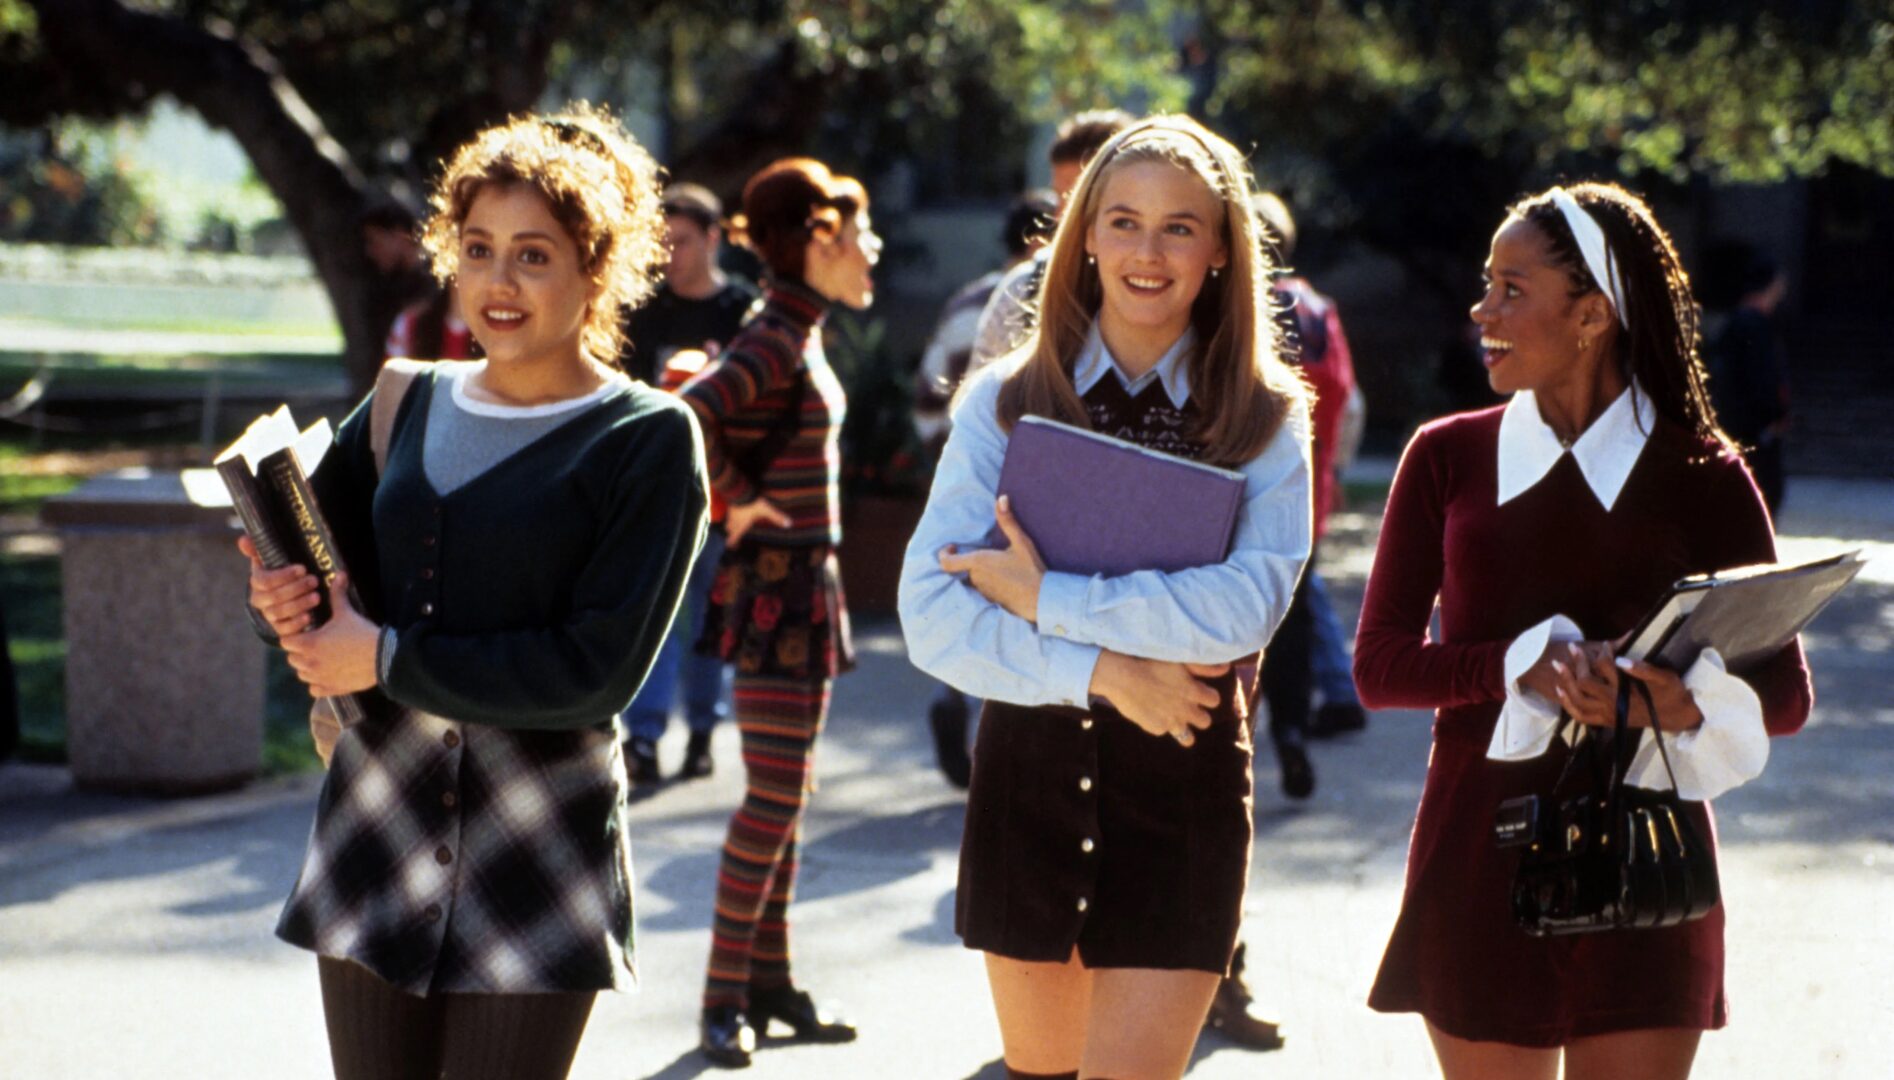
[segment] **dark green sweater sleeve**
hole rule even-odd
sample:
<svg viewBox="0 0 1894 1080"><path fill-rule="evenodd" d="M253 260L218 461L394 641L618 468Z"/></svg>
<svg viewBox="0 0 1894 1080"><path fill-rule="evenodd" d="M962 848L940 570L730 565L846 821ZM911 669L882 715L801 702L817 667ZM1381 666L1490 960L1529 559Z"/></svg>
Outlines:
<svg viewBox="0 0 1894 1080"><path fill-rule="evenodd" d="M582 571L574 581L568 617L559 624L480 633L451 633L424 622L399 630L383 686L399 703L458 720L516 729L572 729L605 724L634 697L669 629L706 529L707 491L702 438L690 413L669 398L663 405L622 421L636 426L602 486L607 495Z"/></svg>

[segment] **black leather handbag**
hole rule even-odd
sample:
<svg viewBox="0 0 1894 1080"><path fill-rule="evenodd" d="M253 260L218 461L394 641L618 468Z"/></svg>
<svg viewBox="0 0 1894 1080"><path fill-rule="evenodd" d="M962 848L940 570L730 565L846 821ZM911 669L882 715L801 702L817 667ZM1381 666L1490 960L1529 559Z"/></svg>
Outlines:
<svg viewBox="0 0 1894 1080"><path fill-rule="evenodd" d="M1714 851L1698 834L1679 796L1662 729L1651 728L1672 784L1669 792L1636 788L1624 782L1638 744L1628 724L1630 694L1636 691L1655 718L1649 689L1640 681L1621 673L1611 738L1576 739L1560 776L1546 797L1528 796L1502 803L1494 829L1500 847L1520 849L1520 860L1510 892L1514 918L1529 935L1542 936L1672 926L1702 917L1719 902L1720 889ZM1582 764L1593 780L1589 793L1560 797Z"/></svg>

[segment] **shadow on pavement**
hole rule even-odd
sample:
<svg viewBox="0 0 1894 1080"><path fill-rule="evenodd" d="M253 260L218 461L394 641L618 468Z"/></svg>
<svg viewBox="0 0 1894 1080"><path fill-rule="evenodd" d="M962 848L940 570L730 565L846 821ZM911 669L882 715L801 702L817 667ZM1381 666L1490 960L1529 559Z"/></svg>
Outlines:
<svg viewBox="0 0 1894 1080"><path fill-rule="evenodd" d="M192 816L190 804L79 794L42 803L34 831L43 838L54 829L67 829L71 837L25 846L12 858L0 858L0 907L55 900L71 888L170 875L215 863L230 864L219 876L238 884L209 897L171 909L177 914L192 917L228 915L275 903L286 897L300 868L312 810L308 801L295 798L246 809ZM176 811L187 820L147 827L118 826L117 821L155 809ZM15 838L17 821L11 821L0 844Z"/></svg>

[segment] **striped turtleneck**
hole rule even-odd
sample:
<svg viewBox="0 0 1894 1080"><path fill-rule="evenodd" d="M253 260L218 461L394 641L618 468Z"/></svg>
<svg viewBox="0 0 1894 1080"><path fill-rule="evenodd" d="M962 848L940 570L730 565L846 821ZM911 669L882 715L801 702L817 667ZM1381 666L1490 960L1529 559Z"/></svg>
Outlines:
<svg viewBox="0 0 1894 1080"><path fill-rule="evenodd" d="M773 278L765 284L763 302L714 363L679 391L703 426L709 475L716 492L736 507L764 497L791 518L789 527L757 527L749 534L764 544L799 546L840 543L839 436L845 409L845 395L823 352L820 327L830 302L800 281Z"/></svg>

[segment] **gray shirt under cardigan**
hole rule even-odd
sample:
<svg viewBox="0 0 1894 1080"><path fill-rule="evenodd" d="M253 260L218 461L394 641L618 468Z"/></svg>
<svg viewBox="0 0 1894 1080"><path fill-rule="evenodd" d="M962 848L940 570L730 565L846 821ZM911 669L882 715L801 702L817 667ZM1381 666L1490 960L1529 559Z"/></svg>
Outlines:
<svg viewBox="0 0 1894 1080"><path fill-rule="evenodd" d="M637 690L668 628L706 524L702 443L689 413L671 396L627 382L556 416L510 418L447 413L453 368L440 366L416 378L396 416L385 473L377 479L368 443L368 403L347 418L312 481L371 617L397 631L381 691L403 708L378 710L338 740L301 875L277 925L279 937L324 955L354 960L408 993L585 991L627 986L635 977L624 772L611 720ZM469 444L454 436L436 453L437 425L466 422ZM545 430L491 428L485 422L542 424Z"/></svg>

